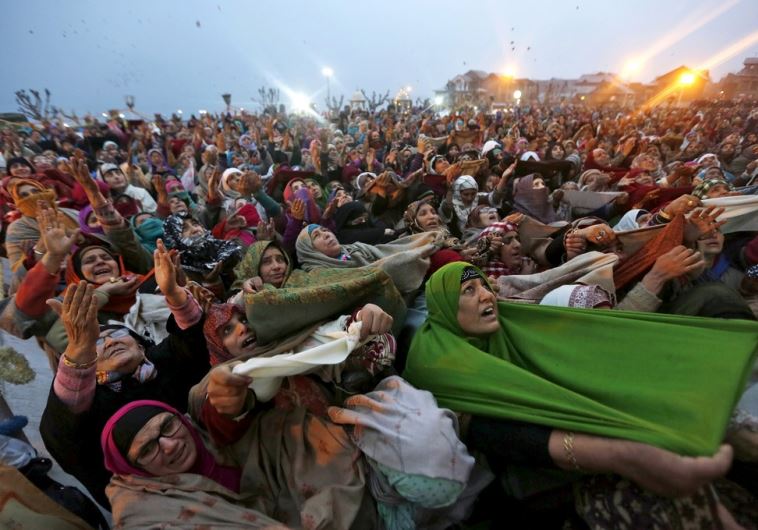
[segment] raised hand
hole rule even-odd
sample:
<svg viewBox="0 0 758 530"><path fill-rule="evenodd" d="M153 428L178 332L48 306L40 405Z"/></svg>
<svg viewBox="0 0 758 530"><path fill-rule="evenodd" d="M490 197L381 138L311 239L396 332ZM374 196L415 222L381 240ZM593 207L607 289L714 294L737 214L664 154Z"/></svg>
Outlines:
<svg viewBox="0 0 758 530"><path fill-rule="evenodd" d="M47 304L58 314L62 321L68 338L68 344L64 354L69 361L78 364L85 364L94 361L96 357L96 344L100 331L97 317L98 309L93 286L82 280L76 285L72 284L67 289L62 303L55 299L48 300Z"/></svg>
<svg viewBox="0 0 758 530"><path fill-rule="evenodd" d="M675 199L671 202L663 209L664 213L673 218L675 216L679 214L685 214L702 204L699 198L692 195L685 194Z"/></svg>
<svg viewBox="0 0 758 530"><path fill-rule="evenodd" d="M658 295L667 281L683 276L697 270L705 265L704 259L701 253L692 249L679 245L668 252L658 257L650 271L642 278L642 283L651 293Z"/></svg>
<svg viewBox="0 0 758 530"><path fill-rule="evenodd" d="M334 197L327 205L322 214L322 219L328 219L332 217L336 210L338 206L338 199Z"/></svg>
<svg viewBox="0 0 758 530"><path fill-rule="evenodd" d="M457 178L461 175L462 171L461 164L457 162L447 168L444 172L445 177L448 184L450 184Z"/></svg>
<svg viewBox="0 0 758 530"><path fill-rule="evenodd" d="M210 404L221 414L232 417L238 416L242 413L248 394L248 388L252 381L251 377L232 373L232 366L228 364L223 364L213 368L210 372L207 393L207 397Z"/></svg>
<svg viewBox="0 0 758 530"><path fill-rule="evenodd" d="M367 304L356 314L356 321L361 322L362 324L360 335L362 341L372 335L380 335L390 331L393 323L393 317L386 313L379 307L373 304Z"/></svg>
<svg viewBox="0 0 758 530"><path fill-rule="evenodd" d="M256 239L259 241L270 240L274 240L276 236L275 220L272 217L267 223L262 222L264 221L259 221L256 232Z"/></svg>
<svg viewBox="0 0 758 530"><path fill-rule="evenodd" d="M87 166L83 151L77 149L70 161L73 176L78 183L82 186L93 208L98 208L103 206L108 203L96 183L91 177Z"/></svg>
<svg viewBox="0 0 758 530"><path fill-rule="evenodd" d="M685 227L684 240L689 243L694 243L699 238L718 229L726 223L726 220L718 221L716 220L726 210L723 208L717 208L713 205L704 209L699 209L692 212Z"/></svg>
<svg viewBox="0 0 758 530"><path fill-rule="evenodd" d="M296 198L292 203L290 210L290 214L292 218L299 221L303 221L305 217L305 203L302 199Z"/></svg>
<svg viewBox="0 0 758 530"><path fill-rule="evenodd" d="M176 252L167 250L161 238L156 241L156 249L153 256L154 260L154 272L156 281L161 291L171 306L182 306L186 301L187 297L185 291L179 287L177 280L178 275L177 262L175 259Z"/></svg>
<svg viewBox="0 0 758 530"><path fill-rule="evenodd" d="M250 196L256 194L260 189L262 185L261 179L259 175L254 171L248 171L243 174L241 182L242 187L240 191L243 196Z"/></svg>
<svg viewBox="0 0 758 530"><path fill-rule="evenodd" d="M209 272L203 276L204 282L211 284L216 283L219 279L222 270L224 265L224 263L220 261L215 264L213 269Z"/></svg>
<svg viewBox="0 0 758 530"><path fill-rule="evenodd" d="M68 235L61 216L66 215L49 208L43 201L38 201L38 215L37 219L40 231L40 243L37 244L47 250L42 260L49 273L56 274L59 272L61 265L70 252L73 246L77 241L81 230L75 229Z"/></svg>

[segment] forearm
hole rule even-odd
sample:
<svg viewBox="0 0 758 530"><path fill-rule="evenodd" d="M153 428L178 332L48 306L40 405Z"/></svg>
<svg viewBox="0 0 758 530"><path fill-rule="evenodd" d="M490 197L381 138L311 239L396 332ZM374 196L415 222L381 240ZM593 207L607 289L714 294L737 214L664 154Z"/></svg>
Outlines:
<svg viewBox="0 0 758 530"><path fill-rule="evenodd" d="M183 288L178 288L176 292L166 296L167 304L173 315L178 326L183 330L187 329L197 323L203 317L203 312L198 303L187 289Z"/></svg>
<svg viewBox="0 0 758 530"><path fill-rule="evenodd" d="M29 270L20 285L16 295L16 304L18 309L30 317L35 318L43 316L48 310L46 300L54 297L59 278L59 274L50 272L41 260L30 270Z"/></svg>
<svg viewBox="0 0 758 530"><path fill-rule="evenodd" d="M264 208L269 217L278 217L281 213L281 206L274 200L261 188L254 196L254 197Z"/></svg>
<svg viewBox="0 0 758 530"><path fill-rule="evenodd" d="M153 267L153 256L139 241L131 226L124 222L119 225L103 225L105 233L109 238L116 252L123 256L126 267L132 272L140 274L147 274Z"/></svg>
<svg viewBox="0 0 758 530"><path fill-rule="evenodd" d="M94 399L96 384L96 367L94 364L87 368L72 368L62 361L58 365L58 369L53 384L53 390L58 398L68 407L71 412L78 414L89 410ZM92 354L94 357L94 350Z"/></svg>

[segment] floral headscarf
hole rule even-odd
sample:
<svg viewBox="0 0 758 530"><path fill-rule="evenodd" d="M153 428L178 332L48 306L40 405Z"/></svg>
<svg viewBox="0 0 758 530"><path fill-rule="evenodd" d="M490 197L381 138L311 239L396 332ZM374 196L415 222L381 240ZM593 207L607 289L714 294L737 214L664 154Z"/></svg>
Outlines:
<svg viewBox="0 0 758 530"><path fill-rule="evenodd" d="M242 254L241 248L236 242L216 239L208 230L202 236L190 238L181 236L185 220L192 217L187 212L179 212L166 218L163 225L164 233L164 241L167 247L179 250L182 267L185 271L205 274L212 271L218 262L224 262L230 266L234 265L240 258Z"/></svg>

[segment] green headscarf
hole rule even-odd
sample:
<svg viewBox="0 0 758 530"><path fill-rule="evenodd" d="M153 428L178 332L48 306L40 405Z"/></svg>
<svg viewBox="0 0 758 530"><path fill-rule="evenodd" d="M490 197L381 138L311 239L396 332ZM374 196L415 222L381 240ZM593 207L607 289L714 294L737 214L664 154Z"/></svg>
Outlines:
<svg viewBox="0 0 758 530"><path fill-rule="evenodd" d="M433 392L440 405L458 412L528 422L556 428L647 443L685 455L712 455L721 444L729 418L743 389L758 346L758 322L617 311L591 310L498 302L501 330L485 338L466 338L457 322L458 302L463 269L471 265L459 262L444 266L428 280L425 293L430 315L414 337L403 377L418 387Z"/></svg>
<svg viewBox="0 0 758 530"><path fill-rule="evenodd" d="M348 269L319 269L308 272L298 269L292 269L289 256L282 250L288 265L288 274L280 289L267 284L264 289L257 293L244 295L247 319L260 344L267 344L272 341L281 339L316 323L344 314L348 314L358 307L367 303L374 303L393 316L398 329L402 324L406 308L401 296L388 275L379 268L370 266ZM243 259L235 269L236 283L239 287L244 280L259 275L260 262L267 248L272 245L281 249L278 244L271 241L259 241L249 247Z"/></svg>

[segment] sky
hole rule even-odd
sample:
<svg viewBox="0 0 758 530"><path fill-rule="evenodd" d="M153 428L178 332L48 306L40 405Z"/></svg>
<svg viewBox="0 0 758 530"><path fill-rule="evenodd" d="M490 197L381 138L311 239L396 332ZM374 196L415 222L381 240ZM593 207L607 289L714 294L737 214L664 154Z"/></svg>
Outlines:
<svg viewBox="0 0 758 530"><path fill-rule="evenodd" d="M332 95L344 94L346 102L357 89L395 94L401 87L412 86L412 97L429 97L455 75L475 69L537 79L570 78L599 71L622 72L632 80L646 82L678 66L708 66L713 80L740 69L745 56L758 56L758 0L532 0L519 2L496 0L384 0L380 2L232 0L69 0L21 0L4 2L0 24L4 37L3 74L0 78L0 112L17 111L13 92L24 88L51 89L53 104L72 111L98 113L111 108L125 108L124 95L135 95L136 109L144 113L224 109L221 93L231 93L234 107L256 108L252 99L261 85L281 88L283 104L289 101L288 93L303 92L321 105L328 89L322 69L327 66L335 72L328 85Z"/></svg>

